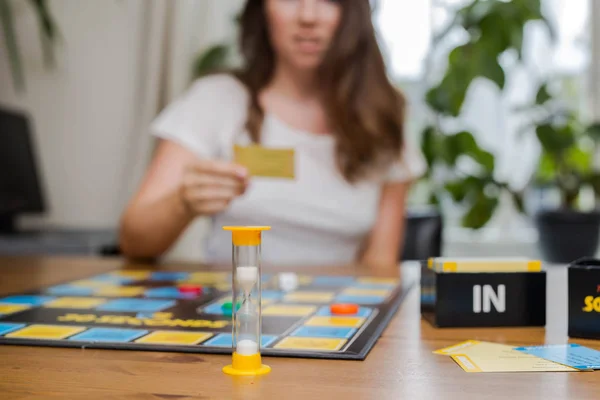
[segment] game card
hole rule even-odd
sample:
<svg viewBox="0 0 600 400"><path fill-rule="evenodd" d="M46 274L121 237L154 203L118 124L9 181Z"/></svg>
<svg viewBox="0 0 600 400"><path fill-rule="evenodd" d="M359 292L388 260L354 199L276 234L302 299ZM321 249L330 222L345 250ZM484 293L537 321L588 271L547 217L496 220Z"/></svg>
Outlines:
<svg viewBox="0 0 600 400"><path fill-rule="evenodd" d="M439 354L448 355L465 371L471 373L502 372L575 372L579 370L550 361L528 354L514 350L512 346L500 344L471 340L443 349L438 350L433 353Z"/></svg>
<svg viewBox="0 0 600 400"><path fill-rule="evenodd" d="M515 350L578 369L583 370L587 370L600 369L600 351L599 351L575 344L567 344L563 345L532 346L528 347L517 347Z"/></svg>
<svg viewBox="0 0 600 400"><path fill-rule="evenodd" d="M247 168L251 176L290 179L294 179L295 168L294 149L278 149L266 148L258 145L242 146L236 145L234 148L234 161L239 164Z"/></svg>

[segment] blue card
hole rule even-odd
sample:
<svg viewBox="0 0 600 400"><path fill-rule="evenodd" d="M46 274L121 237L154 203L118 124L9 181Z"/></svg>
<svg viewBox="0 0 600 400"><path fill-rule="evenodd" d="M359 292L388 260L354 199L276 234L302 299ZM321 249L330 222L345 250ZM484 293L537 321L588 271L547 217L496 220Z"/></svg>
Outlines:
<svg viewBox="0 0 600 400"><path fill-rule="evenodd" d="M177 272L161 271L153 272L151 276L151 280L156 281L179 281L184 280L188 278L190 274L185 272Z"/></svg>
<svg viewBox="0 0 600 400"><path fill-rule="evenodd" d="M232 347L232 334L220 334L202 344L205 346L226 347ZM261 347L266 347L270 344L277 339L277 336L269 335L261 335Z"/></svg>
<svg viewBox="0 0 600 400"><path fill-rule="evenodd" d="M356 328L342 327L331 327L309 326L302 326L292 333L291 336L305 337L312 338L327 338L348 339L352 337L356 331Z"/></svg>
<svg viewBox="0 0 600 400"><path fill-rule="evenodd" d="M193 299L197 297L195 294L181 293L177 287L160 287L156 288L151 288L145 291L144 296L152 298L166 298L189 299Z"/></svg>
<svg viewBox="0 0 600 400"><path fill-rule="evenodd" d="M53 295L74 296L88 296L92 295L94 290L93 288L66 284L50 287L46 292Z"/></svg>
<svg viewBox="0 0 600 400"><path fill-rule="evenodd" d="M35 295L15 295L4 298L0 299L0 303L8 303L13 304L35 306L39 306L51 301L55 299L54 297Z"/></svg>
<svg viewBox="0 0 600 400"><path fill-rule="evenodd" d="M384 302L386 298L385 296L365 296L355 295L339 294L335 299L336 302L344 303L365 304L380 304Z"/></svg>
<svg viewBox="0 0 600 400"><path fill-rule="evenodd" d="M176 305L175 301L171 300L145 299L116 299L108 302L98 307L97 310L103 311L126 312L158 312Z"/></svg>
<svg viewBox="0 0 600 400"><path fill-rule="evenodd" d="M0 335L3 335L9 333L25 326L25 324L15 323L0 323Z"/></svg>
<svg viewBox="0 0 600 400"><path fill-rule="evenodd" d="M342 276L316 276L313 280L313 285L324 286L343 286L350 285L354 283L356 279L354 277Z"/></svg>
<svg viewBox="0 0 600 400"><path fill-rule="evenodd" d="M110 328L92 328L69 338L69 340L76 341L101 342L128 342L148 333L148 330L134 329Z"/></svg>
<svg viewBox="0 0 600 400"><path fill-rule="evenodd" d="M548 360L578 369L600 369L600 351L599 351L575 344L568 344L564 345L554 345L540 346L520 347L514 348L516 350Z"/></svg>

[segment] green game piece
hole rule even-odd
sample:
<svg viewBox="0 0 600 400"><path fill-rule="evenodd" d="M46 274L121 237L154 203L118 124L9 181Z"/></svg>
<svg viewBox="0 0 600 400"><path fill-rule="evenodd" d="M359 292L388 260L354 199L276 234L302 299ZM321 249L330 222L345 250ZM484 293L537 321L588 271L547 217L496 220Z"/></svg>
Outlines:
<svg viewBox="0 0 600 400"><path fill-rule="evenodd" d="M227 301L223 303L221 308L224 312L228 311L231 312L232 308L232 303L231 301ZM239 310L240 306L240 302L236 303L236 311Z"/></svg>

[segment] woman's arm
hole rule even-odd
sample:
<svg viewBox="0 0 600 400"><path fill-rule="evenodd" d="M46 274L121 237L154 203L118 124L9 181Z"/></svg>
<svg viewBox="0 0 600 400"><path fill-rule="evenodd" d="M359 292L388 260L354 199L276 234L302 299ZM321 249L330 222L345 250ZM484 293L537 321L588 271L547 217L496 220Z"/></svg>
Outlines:
<svg viewBox="0 0 600 400"><path fill-rule="evenodd" d="M368 238L364 251L361 256L360 263L376 269L395 269L398 264L398 262L404 237L406 200L410 186L410 182L390 182L385 184L383 188L376 222Z"/></svg>
<svg viewBox="0 0 600 400"><path fill-rule="evenodd" d="M124 255L133 258L155 258L164 253L178 238L194 218L218 213L226 209L233 198L243 193L247 185L246 171L235 165L217 160L199 160L192 152L181 146L169 141L161 141L139 191L133 198L122 216L120 230L120 247Z"/></svg>

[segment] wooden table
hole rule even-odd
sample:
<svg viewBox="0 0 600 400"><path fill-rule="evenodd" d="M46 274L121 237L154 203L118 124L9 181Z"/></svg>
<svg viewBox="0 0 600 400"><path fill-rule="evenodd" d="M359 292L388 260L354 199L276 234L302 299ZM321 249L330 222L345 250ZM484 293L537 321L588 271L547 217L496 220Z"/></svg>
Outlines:
<svg viewBox="0 0 600 400"><path fill-rule="evenodd" d="M511 329L436 329L420 319L418 290L413 289L399 311L365 361L339 361L300 359L265 358L273 369L271 374L258 379L236 379L221 373L221 367L231 360L229 356L191 354L11 346L0 346L0 399L69 399L73 398L98 399L339 399L541 399L598 399L600 395L600 372L572 373L482 374L466 374L450 358L432 354L433 350L468 339L477 339L519 345L566 342L566 271L559 268L549 271L549 308L547 328ZM34 289L119 268L138 268L118 260L37 258L33 259L5 259L0 259L0 294ZM307 270L309 274L365 272L348 267ZM415 278L416 269L409 266L402 268L403 279ZM192 270L194 266L167 265L153 268L176 270ZM575 340L581 344L600 349L600 341Z"/></svg>

